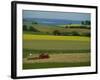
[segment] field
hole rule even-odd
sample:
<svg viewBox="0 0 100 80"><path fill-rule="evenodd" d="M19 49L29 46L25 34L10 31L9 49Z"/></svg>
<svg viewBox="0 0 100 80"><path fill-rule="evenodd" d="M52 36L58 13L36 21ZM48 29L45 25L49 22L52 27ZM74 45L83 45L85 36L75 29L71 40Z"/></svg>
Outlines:
<svg viewBox="0 0 100 80"><path fill-rule="evenodd" d="M90 66L90 58L89 60L90 56L89 53L83 53L85 54L81 53L72 54L74 53L70 54L72 53L68 54L51 54L50 57L52 58L47 59L43 59L33 60L35 61L31 60L27 60L27 58L24 58L24 64L23 65L24 69L28 69L41 68L52 68L57 67L55 68L64 67L73 67L77 66L75 67L79 66L77 67L84 66ZM34 53L33 58L34 56L38 56L38 54L36 55Z"/></svg>
<svg viewBox="0 0 100 80"><path fill-rule="evenodd" d="M55 49L62 50L66 50L79 49L83 49L84 50L89 49L89 45L90 47L89 42L89 38L87 37L71 36L55 36L41 35L33 35L29 34L31 35L24 35L23 38L24 40L23 44L24 48L29 49L39 49L39 50L43 49L41 50L45 49L49 50L50 49L54 49L57 50ZM79 46L76 46L77 45Z"/></svg>
<svg viewBox="0 0 100 80"><path fill-rule="evenodd" d="M76 28L67 28L63 27L66 25L61 26L63 25L58 26L60 25L54 26L56 25L48 25L34 24L27 24L29 23L25 24L26 25L29 27L32 26L39 31L43 33L47 32L50 33L51 33L55 30L59 30L61 32L69 32L76 31L80 33L89 32L90 32L90 29L81 28L83 29L79 28L78 29ZM76 25L80 26L82 25L74 24L71 26L75 27ZM30 32L28 31L28 33L32 33ZM67 24L66 26L68 26ZM26 32L27 32L27 31L26 30Z"/></svg>
<svg viewBox="0 0 100 80"><path fill-rule="evenodd" d="M82 13L66 12L60 11L62 12L56 11L47 11L29 10L23 10L22 16L23 14L22 21L22 33L23 31L22 40L23 50L22 60L23 64L22 65L24 70L31 69L52 68L75 67L77 67L91 66L91 27L91 17L90 13Z"/></svg>
<svg viewBox="0 0 100 80"><path fill-rule="evenodd" d="M90 66L90 37L71 36L63 36L47 35L43 35L27 34L26 31L23 35L23 53L24 51L23 58L23 69L28 69L49 68L66 67L75 67L86 66ZM30 52L32 54L31 58L37 57L42 53L48 53L50 57L51 58L45 59L40 59L32 60L28 60Z"/></svg>
<svg viewBox="0 0 100 80"><path fill-rule="evenodd" d="M56 36L52 35L54 36L50 35L49 36L47 35L36 35L28 34L24 34L23 37L24 40L59 40L57 41L61 40L65 40L78 41L89 41L89 38L87 37L73 36Z"/></svg>

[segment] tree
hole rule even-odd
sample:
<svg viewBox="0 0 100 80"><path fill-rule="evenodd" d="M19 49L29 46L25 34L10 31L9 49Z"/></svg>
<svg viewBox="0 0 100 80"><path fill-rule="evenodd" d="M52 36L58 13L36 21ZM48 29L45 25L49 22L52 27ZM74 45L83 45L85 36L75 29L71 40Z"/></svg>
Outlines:
<svg viewBox="0 0 100 80"><path fill-rule="evenodd" d="M90 25L92 23L90 21L86 20L85 23L86 25Z"/></svg>
<svg viewBox="0 0 100 80"><path fill-rule="evenodd" d="M29 32L30 31L38 32L39 31L32 26L30 26L29 28Z"/></svg>
<svg viewBox="0 0 100 80"><path fill-rule="evenodd" d="M31 23L33 24L38 24L38 23L34 21L34 22Z"/></svg>
<svg viewBox="0 0 100 80"><path fill-rule="evenodd" d="M64 36L71 36L72 35L71 32L62 32L61 35Z"/></svg>
<svg viewBox="0 0 100 80"><path fill-rule="evenodd" d="M27 31L27 26L25 25L23 25L23 31Z"/></svg>
<svg viewBox="0 0 100 80"><path fill-rule="evenodd" d="M81 24L84 25L84 21L82 21Z"/></svg>
<svg viewBox="0 0 100 80"><path fill-rule="evenodd" d="M79 36L80 34L78 32L74 31L72 33L73 36Z"/></svg>
<svg viewBox="0 0 100 80"><path fill-rule="evenodd" d="M90 32L86 32L88 33L84 33L84 36L90 37L91 36Z"/></svg>
<svg viewBox="0 0 100 80"><path fill-rule="evenodd" d="M88 20L84 21L82 21L81 24L84 25L90 25L92 23Z"/></svg>
<svg viewBox="0 0 100 80"><path fill-rule="evenodd" d="M60 35L61 34L58 30L54 30L53 33L55 35Z"/></svg>

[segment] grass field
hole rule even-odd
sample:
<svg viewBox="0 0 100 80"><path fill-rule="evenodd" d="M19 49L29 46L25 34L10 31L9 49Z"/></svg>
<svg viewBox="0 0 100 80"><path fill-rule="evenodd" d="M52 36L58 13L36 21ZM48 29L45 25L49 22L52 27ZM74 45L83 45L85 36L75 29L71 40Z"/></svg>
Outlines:
<svg viewBox="0 0 100 80"><path fill-rule="evenodd" d="M43 49L47 50L50 49L48 50L53 49L67 50L80 49L84 49L82 50L86 49L89 49L90 47L90 41L89 43L90 39L89 37L72 36L53 36L49 35L51 36L45 35L36 35L28 34L24 34L23 39L24 39L23 46L24 48L29 49L36 49L40 50Z"/></svg>
<svg viewBox="0 0 100 80"><path fill-rule="evenodd" d="M76 41L74 40L79 41L89 41L91 39L89 37L85 37L75 36L60 36L48 35L50 36L46 35L40 35L28 34L24 34L23 37L24 40L59 40L57 41L61 40L65 40Z"/></svg>
<svg viewBox="0 0 100 80"><path fill-rule="evenodd" d="M59 26L52 25L48 25L34 24L29 24L31 25L27 24L25 25L28 25L29 28L29 26L33 26L33 27L41 32L47 32L51 33L55 30L59 30L61 32L67 32L78 31L79 33L86 32L90 32L90 29L84 29L70 28L69 28L62 27L66 25L57 25ZM81 26L78 24L70 24L73 26Z"/></svg>
<svg viewBox="0 0 100 80"><path fill-rule="evenodd" d="M28 69L34 69L47 68L55 68L68 67L77 67L90 66L90 62L79 62L75 63L75 62L72 63L68 62L70 63L64 62L54 63L50 63L47 62L43 63L30 63L32 64L28 63L23 63L23 69L27 70Z"/></svg>
<svg viewBox="0 0 100 80"><path fill-rule="evenodd" d="M27 69L40 68L52 68L57 67L55 68L60 67L73 67L77 66L75 67L79 66L77 67L81 66L79 67L84 66L90 66L90 57L89 53L83 53L85 54L81 53L77 53L75 54L72 53L68 54L51 54L50 57L52 58L47 59L43 59L31 60L27 60L27 58L24 58L24 60L23 69ZM33 54L33 58L34 57L38 56L38 54Z"/></svg>
<svg viewBox="0 0 100 80"><path fill-rule="evenodd" d="M29 69L34 69L49 68L53 68L74 67L78 67L91 66L91 15L88 13L83 13L63 12L47 11L23 10L22 27L22 52L23 50L22 59L22 69L26 70ZM45 16L48 15L50 16Z"/></svg>
<svg viewBox="0 0 100 80"><path fill-rule="evenodd" d="M85 41L71 41L67 40L69 41L64 40L66 41L59 40L61 41L57 40L51 40L53 41L47 40L25 40L23 44L24 48L29 49L35 49L42 50L40 49L44 50L42 49L47 50L53 49L55 50L59 49L57 50L69 50L78 49L76 50L82 49L80 50L84 49L82 50L86 49L89 49L90 48L89 45L90 47L88 40L87 42ZM77 46L76 47L76 45L77 45Z"/></svg>
<svg viewBox="0 0 100 80"><path fill-rule="evenodd" d="M90 37L86 37L74 36L61 36L45 35L37 35L24 33L23 36L23 69L32 69L45 68L49 68L66 67L77 67L84 66L88 66L92 65L90 63ZM29 55L30 52L32 55L32 57L35 57L42 53L47 53L51 56L50 57L49 59L45 59L31 60L27 60L27 59Z"/></svg>
<svg viewBox="0 0 100 80"><path fill-rule="evenodd" d="M87 53L75 53L77 54L69 53L65 54L61 53L59 54L55 53L57 54L50 54L50 57L52 58L47 59L45 59L41 60L43 59L31 60L27 60L27 58L24 58L24 62L27 63L37 63L50 62L84 62L89 61L89 58L87 57L90 57L89 53L85 54ZM36 57L40 54L34 54L30 57ZM76 58L75 59L75 57L76 57Z"/></svg>

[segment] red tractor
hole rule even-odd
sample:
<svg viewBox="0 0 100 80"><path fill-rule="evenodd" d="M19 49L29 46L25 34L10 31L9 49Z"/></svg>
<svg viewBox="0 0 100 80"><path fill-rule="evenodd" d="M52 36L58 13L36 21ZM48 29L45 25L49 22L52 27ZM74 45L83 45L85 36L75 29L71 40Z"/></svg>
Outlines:
<svg viewBox="0 0 100 80"><path fill-rule="evenodd" d="M35 57L34 58L31 54L28 58L28 60L33 60L42 59L46 59L51 57L47 54L49 53L41 53L39 56Z"/></svg>
<svg viewBox="0 0 100 80"><path fill-rule="evenodd" d="M39 59L43 59L50 58L50 57L47 53L43 53L39 55Z"/></svg>

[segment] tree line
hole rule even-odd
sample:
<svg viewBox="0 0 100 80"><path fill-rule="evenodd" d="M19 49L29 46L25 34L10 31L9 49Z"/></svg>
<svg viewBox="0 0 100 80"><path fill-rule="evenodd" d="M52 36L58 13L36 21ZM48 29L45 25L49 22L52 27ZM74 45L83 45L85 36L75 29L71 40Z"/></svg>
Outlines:
<svg viewBox="0 0 100 80"><path fill-rule="evenodd" d="M61 32L58 30L54 30L53 33L53 35L64 36L85 36L90 37L91 36L90 32L79 33L78 31L66 32Z"/></svg>
<svg viewBox="0 0 100 80"><path fill-rule="evenodd" d="M32 26L27 27L26 25L23 25L23 31L31 31L38 32L38 30Z"/></svg>
<svg viewBox="0 0 100 80"><path fill-rule="evenodd" d="M51 35L64 36L85 36L90 37L90 35L91 37L90 32L87 32L81 33L77 31L67 32L62 32L58 30L54 30L52 33L46 32L45 33L46 34ZM23 31L28 31L37 32L41 32L42 35L42 32L38 30L32 26L27 27L27 25L23 25ZM43 33L43 34L44 34L44 33Z"/></svg>

